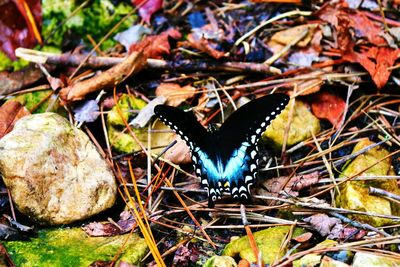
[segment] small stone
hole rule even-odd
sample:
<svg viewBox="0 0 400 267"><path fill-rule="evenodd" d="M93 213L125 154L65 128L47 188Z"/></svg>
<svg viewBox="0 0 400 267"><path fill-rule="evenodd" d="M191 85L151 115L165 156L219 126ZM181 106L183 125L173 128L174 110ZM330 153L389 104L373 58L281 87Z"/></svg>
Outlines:
<svg viewBox="0 0 400 267"><path fill-rule="evenodd" d="M0 140L0 171L18 210L39 224L48 225L66 224L87 218L111 207L115 203L117 189L115 179L111 169L84 132L72 126L66 119L55 113L42 113L25 117L19 120L12 131Z"/></svg>

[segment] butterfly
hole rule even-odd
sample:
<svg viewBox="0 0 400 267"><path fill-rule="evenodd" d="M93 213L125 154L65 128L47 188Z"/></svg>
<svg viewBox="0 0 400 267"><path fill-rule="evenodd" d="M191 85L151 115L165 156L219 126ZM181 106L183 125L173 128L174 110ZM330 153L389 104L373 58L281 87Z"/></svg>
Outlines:
<svg viewBox="0 0 400 267"><path fill-rule="evenodd" d="M259 163L257 142L273 119L280 114L289 102L289 96L282 94L272 94L251 101L238 109L229 116L219 129L212 124L206 130L197 120L192 112L186 112L178 108L165 105L157 105L154 109L155 115L179 135L186 143L190 147L196 175L200 177L202 185L207 189L209 200L209 207L213 207L216 200L221 198L223 191L229 191L232 197L248 203L251 199L250 187L255 181Z"/></svg>

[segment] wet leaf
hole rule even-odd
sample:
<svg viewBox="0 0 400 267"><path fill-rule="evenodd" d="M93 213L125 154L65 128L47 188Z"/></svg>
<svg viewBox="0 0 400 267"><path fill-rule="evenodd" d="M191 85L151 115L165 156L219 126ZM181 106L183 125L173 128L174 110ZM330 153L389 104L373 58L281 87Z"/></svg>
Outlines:
<svg viewBox="0 0 400 267"><path fill-rule="evenodd" d="M0 107L0 138L11 131L13 129L14 125L20 118L30 114L29 112L23 105L16 101L8 101Z"/></svg>
<svg viewBox="0 0 400 267"><path fill-rule="evenodd" d="M114 41L115 40L121 43L125 48L128 52L131 45L132 45L139 42L142 38L144 35L152 33L151 32L151 30L147 27L139 24L135 24L137 25L134 25L128 29L122 32L117 33L114 37Z"/></svg>
<svg viewBox="0 0 400 267"><path fill-rule="evenodd" d="M390 67L392 67L397 59L400 57L400 49L394 49L387 47L372 47L372 48L362 53L354 52L343 55L343 59L351 62L358 63L364 67L368 71L377 87L379 89L386 85L391 73Z"/></svg>
<svg viewBox="0 0 400 267"><path fill-rule="evenodd" d="M196 89L196 88L193 87L189 85L182 87L178 84L172 83L162 83L157 87L156 91L156 95L158 96L162 96L166 97L167 101L166 104L168 105L177 107L178 106L185 101L190 98L194 97Z"/></svg>
<svg viewBox="0 0 400 267"><path fill-rule="evenodd" d="M332 228L337 224L341 224L341 220L336 218L330 217L328 215L324 214L318 214L302 219L306 222L309 222L314 229L324 237L330 234Z"/></svg>
<svg viewBox="0 0 400 267"><path fill-rule="evenodd" d="M219 59L227 56L229 54L215 49L218 45L222 38L223 32L218 29L216 33L215 30L209 23L201 28L196 28L191 31L193 32L189 34L187 38L188 43L194 48L199 50L199 51L203 52L216 59Z"/></svg>
<svg viewBox="0 0 400 267"><path fill-rule="evenodd" d="M317 118L322 119L327 119L333 126L338 127L342 121L346 105L345 101L343 99L336 95L326 91L317 93L314 97L312 102L311 106L313 113Z"/></svg>
<svg viewBox="0 0 400 267"><path fill-rule="evenodd" d="M267 179L261 184L264 186L259 187L258 190L259 194L262 195L279 194L283 190L290 195L294 196L298 196L301 189L309 187L317 183L319 179L319 172L314 172L309 174L303 175L296 175L290 178L291 177L284 176L276 178ZM263 190L264 187L269 190Z"/></svg>
<svg viewBox="0 0 400 267"><path fill-rule="evenodd" d="M129 51L131 53L135 51L142 51L148 58L152 58L157 59L161 58L165 55L169 55L170 51L169 36L173 39L181 39L181 33L174 29L170 29L163 32L158 35L148 36L138 43L131 45Z"/></svg>

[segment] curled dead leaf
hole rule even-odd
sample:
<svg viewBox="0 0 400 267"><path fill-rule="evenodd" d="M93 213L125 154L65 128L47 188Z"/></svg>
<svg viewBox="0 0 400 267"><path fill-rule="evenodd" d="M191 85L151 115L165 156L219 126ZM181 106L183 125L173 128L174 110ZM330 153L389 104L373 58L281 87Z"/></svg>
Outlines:
<svg viewBox="0 0 400 267"><path fill-rule="evenodd" d="M60 92L60 96L63 101L68 102L80 100L84 98L87 94L102 90L102 89L111 88L116 85L123 81L128 77L140 71L147 63L146 57L141 53L131 53L125 60L111 68L92 78L82 81L61 89Z"/></svg>
<svg viewBox="0 0 400 267"><path fill-rule="evenodd" d="M178 84L172 83L162 83L157 87L156 92L156 96L163 96L167 98L167 102L166 103L171 106L179 106L181 103L194 96L196 89L193 87L189 85L182 87Z"/></svg>
<svg viewBox="0 0 400 267"><path fill-rule="evenodd" d="M0 138L11 131L13 128L16 122L17 121L21 118L30 114L29 112L23 105L16 101L9 101L0 107Z"/></svg>

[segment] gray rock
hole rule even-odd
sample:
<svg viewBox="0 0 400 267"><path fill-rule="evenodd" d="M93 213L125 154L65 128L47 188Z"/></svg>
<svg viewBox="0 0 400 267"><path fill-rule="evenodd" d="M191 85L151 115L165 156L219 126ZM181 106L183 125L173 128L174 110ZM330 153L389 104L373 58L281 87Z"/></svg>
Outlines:
<svg viewBox="0 0 400 267"><path fill-rule="evenodd" d="M85 133L71 125L65 118L53 113L43 113L24 117L17 122L13 130L0 140L0 169L5 183L11 192L13 200L18 210L38 223L50 225L67 224L79 220L85 219L110 207L115 203L117 189L115 179L112 171Z"/></svg>

